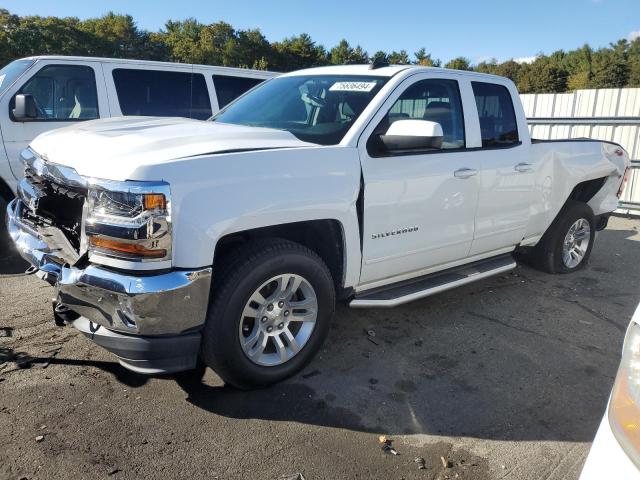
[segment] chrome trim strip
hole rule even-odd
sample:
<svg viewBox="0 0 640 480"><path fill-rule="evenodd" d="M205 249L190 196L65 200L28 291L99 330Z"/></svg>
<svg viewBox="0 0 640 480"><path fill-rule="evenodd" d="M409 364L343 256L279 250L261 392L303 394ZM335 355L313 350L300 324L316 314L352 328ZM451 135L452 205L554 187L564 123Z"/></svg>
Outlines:
<svg viewBox="0 0 640 480"><path fill-rule="evenodd" d="M389 308L393 307L429 296L463 285L514 269L517 265L514 261L512 263L495 269L483 272L473 273L462 279L410 294L392 299L386 300L360 299L362 300L354 299L348 305L353 308L365 308L378 307Z"/></svg>

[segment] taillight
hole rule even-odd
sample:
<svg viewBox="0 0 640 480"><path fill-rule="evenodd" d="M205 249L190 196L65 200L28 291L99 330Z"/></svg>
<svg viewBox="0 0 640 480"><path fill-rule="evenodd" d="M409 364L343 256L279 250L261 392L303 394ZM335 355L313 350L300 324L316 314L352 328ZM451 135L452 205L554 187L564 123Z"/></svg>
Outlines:
<svg viewBox="0 0 640 480"><path fill-rule="evenodd" d="M621 184L617 193L617 197L620 198L625 188L629 178L631 170L629 167L626 167L624 175Z"/></svg>

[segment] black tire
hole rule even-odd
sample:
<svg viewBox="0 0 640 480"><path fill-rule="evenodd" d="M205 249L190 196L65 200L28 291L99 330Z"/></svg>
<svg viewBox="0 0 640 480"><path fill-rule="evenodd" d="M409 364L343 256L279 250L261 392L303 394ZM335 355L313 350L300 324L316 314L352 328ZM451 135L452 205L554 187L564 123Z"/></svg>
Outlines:
<svg viewBox="0 0 640 480"><path fill-rule="evenodd" d="M301 370L317 353L329 332L330 322L335 309L335 290L332 277L325 263L311 250L299 244L281 239L268 239L252 242L239 248L223 261L215 280L202 340L201 357L225 382L241 389L247 389L266 386L282 380ZM307 342L298 353L283 364L272 366L261 366L248 359L240 344L239 331L243 310L251 295L265 282L275 276L286 273L301 275L309 282L316 294L318 307L315 326Z"/></svg>
<svg viewBox="0 0 640 480"><path fill-rule="evenodd" d="M528 254L529 263L536 268L549 273L570 273L581 269L587 264L594 244L596 228L594 215L592 209L585 203L572 200L568 200L540 241ZM566 235L573 224L581 218L587 221L590 227L589 242L581 261L576 266L568 266L563 259L563 247Z"/></svg>

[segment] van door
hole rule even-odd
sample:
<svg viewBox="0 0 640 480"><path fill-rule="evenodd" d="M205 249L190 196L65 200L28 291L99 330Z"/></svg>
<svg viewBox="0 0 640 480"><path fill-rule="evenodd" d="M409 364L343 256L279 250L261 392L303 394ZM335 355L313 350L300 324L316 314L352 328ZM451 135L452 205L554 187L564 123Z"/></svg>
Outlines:
<svg viewBox="0 0 640 480"><path fill-rule="evenodd" d="M361 283L371 283L399 276L408 277L423 273L427 269L439 269L441 265L466 259L474 236L474 222L478 196L478 173L480 165L473 152L466 151L465 120L463 114L459 82L450 77L442 78L421 74L408 78L386 102L360 138L359 149L364 180L363 260L361 272ZM424 120L440 123L444 134L441 146L409 151L387 151L380 143L380 135L385 133L392 123L403 119Z"/></svg>
<svg viewBox="0 0 640 480"><path fill-rule="evenodd" d="M26 76L0 99L0 110L2 117L2 129L6 151L13 174L19 179L22 175L23 167L19 161L19 154L34 138L42 133L82 121L108 117L109 111L102 72L101 64L97 62L71 61L57 61L53 59L39 61L30 70L31 75ZM31 94L37 103L37 118L20 121L14 118L12 112L17 94Z"/></svg>

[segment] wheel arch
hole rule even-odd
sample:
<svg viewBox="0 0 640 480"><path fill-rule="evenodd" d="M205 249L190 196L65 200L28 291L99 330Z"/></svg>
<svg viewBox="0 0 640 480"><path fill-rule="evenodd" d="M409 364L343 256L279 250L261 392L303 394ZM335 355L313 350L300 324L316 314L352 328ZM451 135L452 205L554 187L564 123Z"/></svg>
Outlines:
<svg viewBox="0 0 640 480"><path fill-rule="evenodd" d="M351 293L351 288L345 288L346 264L346 243L344 226L337 219L322 219L316 220L303 221L260 227L230 233L223 236L217 241L214 252L213 264L214 272L222 259L243 245L253 240L268 238L280 238L292 241L305 246L313 251L324 261L332 275L338 298L347 298Z"/></svg>

